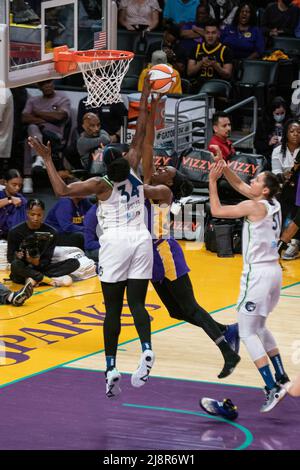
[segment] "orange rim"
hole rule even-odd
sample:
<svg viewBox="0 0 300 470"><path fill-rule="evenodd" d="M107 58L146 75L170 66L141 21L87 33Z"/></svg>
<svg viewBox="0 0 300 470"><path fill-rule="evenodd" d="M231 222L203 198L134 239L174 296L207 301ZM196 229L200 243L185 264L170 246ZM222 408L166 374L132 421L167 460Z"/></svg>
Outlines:
<svg viewBox="0 0 300 470"><path fill-rule="evenodd" d="M80 62L90 62L102 60L105 61L113 60L111 61L126 60L131 60L134 56L133 52L117 50L98 50L76 51L70 51L67 46L55 47L53 51L54 60L55 62L64 61L77 63Z"/></svg>

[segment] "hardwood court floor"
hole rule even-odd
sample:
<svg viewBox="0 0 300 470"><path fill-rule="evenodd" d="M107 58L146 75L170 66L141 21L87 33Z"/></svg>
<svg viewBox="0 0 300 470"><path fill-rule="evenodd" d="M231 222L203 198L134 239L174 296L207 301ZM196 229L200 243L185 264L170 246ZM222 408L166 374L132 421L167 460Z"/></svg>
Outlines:
<svg viewBox="0 0 300 470"><path fill-rule="evenodd" d="M267 420L258 411L263 401L260 377L251 362L245 349L241 346L242 361L231 376L222 381L216 378L223 365L222 358L215 346L199 328L171 319L151 286L147 296L148 310L152 318L153 348L156 353L156 361L149 384L137 391L132 389L128 375L136 368L140 353L139 343L128 308L125 303L122 318L123 326L118 349L118 368L123 374L123 392L118 405L112 404L104 396L104 381L102 372L105 367L102 332L104 310L100 284L96 277L89 280L76 283L70 288L38 288L34 296L21 308L0 306L0 386L2 390L0 405L7 410L2 420L10 421L10 407L5 407L6 400L20 410L17 419L20 425L29 416L22 416L22 397L29 395L27 406L43 408L45 399L52 407L65 409L70 400L86 400L86 392L98 403L100 415L117 410L126 423L135 412L132 407L139 408L140 428L151 407L151 417L156 416L156 434L149 438L143 434L139 442L127 429L128 440L115 440L119 433L113 425L109 437L100 436L96 444L87 422L88 429L85 444L79 441L66 442L61 437L58 425L55 439L49 443L39 431L34 441L27 436L16 443L14 435L6 434L0 448L25 448L34 449L55 448L140 449L163 448L169 449L244 448L299 448L300 436L299 400L287 398ZM238 294L242 261L240 255L233 258L219 258L196 243L182 242L189 266L196 296L200 304L224 324L237 321L234 307ZM300 371L300 259L284 263L282 295L279 304L269 319L269 325L277 340L289 375L294 378ZM240 402L240 423L244 419L254 438L250 439L237 436L235 444L222 429L218 431L222 439L216 439L213 423L205 416L205 439L198 436L198 424L195 428L195 442L185 439L180 431L182 423L193 429L194 422L185 422L201 415L197 400L204 394L220 399L224 398L225 391ZM255 437L255 433L274 431L274 421L284 420L287 414L293 415L295 438L293 442L291 428L284 441L278 427L271 444ZM163 414L186 413L184 417L176 415L174 434L162 440L161 433L165 421L159 416L163 409ZM56 426L53 409L47 419ZM43 421L43 433L54 432ZM69 389L73 377L74 383L74 396ZM86 416L86 409L83 405L82 412ZM74 417L69 416L71 427ZM280 415L280 406L285 416ZM111 413L108 418L111 425Z"/></svg>

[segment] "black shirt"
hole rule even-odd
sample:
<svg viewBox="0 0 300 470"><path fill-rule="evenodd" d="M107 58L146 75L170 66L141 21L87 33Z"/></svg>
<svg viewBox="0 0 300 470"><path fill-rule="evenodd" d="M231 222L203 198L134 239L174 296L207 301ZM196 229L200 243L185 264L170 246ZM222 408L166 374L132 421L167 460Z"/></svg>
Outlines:
<svg viewBox="0 0 300 470"><path fill-rule="evenodd" d="M54 249L56 245L56 230L48 224L43 223L39 229L30 229L25 221L15 227L9 232L8 237L7 258L10 263L15 259L15 252L19 250L21 243L28 237L34 235L35 232L49 232L54 235L54 236L50 242L46 241L40 241L38 245L40 254L40 261L39 268L43 269L48 266L51 262L52 257Z"/></svg>
<svg viewBox="0 0 300 470"><path fill-rule="evenodd" d="M233 53L229 47L219 42L216 46L212 47L208 46L204 42L200 44L196 44L189 58L196 61L200 61L206 57L211 60L215 60L217 62L222 66L225 64L233 64ZM214 78L221 78L219 74L215 70L213 67L202 67L196 75L200 80L206 80Z"/></svg>

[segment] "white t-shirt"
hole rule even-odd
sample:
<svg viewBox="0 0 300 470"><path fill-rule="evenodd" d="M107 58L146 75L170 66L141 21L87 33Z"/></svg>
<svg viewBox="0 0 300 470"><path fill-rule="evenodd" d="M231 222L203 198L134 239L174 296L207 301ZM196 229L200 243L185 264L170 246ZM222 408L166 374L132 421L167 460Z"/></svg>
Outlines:
<svg viewBox="0 0 300 470"><path fill-rule="evenodd" d="M275 174L283 173L285 170L289 170L293 167L295 158L300 148L295 149L295 150L292 154L288 148L287 148L285 157L283 160L283 157L281 149L281 145L277 145L279 146L275 147L272 153L272 172Z"/></svg>
<svg viewBox="0 0 300 470"><path fill-rule="evenodd" d="M12 138L13 134L14 118L14 112L13 97L11 92L9 88L0 88L0 158L10 158L11 154Z"/></svg>

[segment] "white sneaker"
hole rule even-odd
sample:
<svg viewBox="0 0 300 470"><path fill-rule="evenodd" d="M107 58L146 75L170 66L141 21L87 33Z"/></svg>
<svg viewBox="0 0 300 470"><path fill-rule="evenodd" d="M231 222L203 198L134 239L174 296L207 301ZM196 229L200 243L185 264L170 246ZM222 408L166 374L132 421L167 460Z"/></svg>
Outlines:
<svg viewBox="0 0 300 470"><path fill-rule="evenodd" d="M140 387L144 385L148 380L150 372L154 363L155 357L154 352L151 350L146 350L142 353L138 369L132 374L131 378L131 382L132 386L136 387Z"/></svg>
<svg viewBox="0 0 300 470"><path fill-rule="evenodd" d="M299 248L298 241L293 239L290 243L288 247L282 257L283 260L291 260L296 259L299 255Z"/></svg>
<svg viewBox="0 0 300 470"><path fill-rule="evenodd" d="M265 396L265 402L259 411L263 413L271 411L286 395L288 391L284 388L277 385L275 387L270 390L269 390L266 386L264 390Z"/></svg>
<svg viewBox="0 0 300 470"><path fill-rule="evenodd" d="M42 157L38 155L35 160L33 164L32 163L32 168L36 167L40 167L44 169L46 169L46 167L44 161Z"/></svg>
<svg viewBox="0 0 300 470"><path fill-rule="evenodd" d="M120 383L121 379L121 375L118 370L115 368L105 373L107 374L106 375L106 395L108 398L112 398L118 396L121 392Z"/></svg>
<svg viewBox="0 0 300 470"><path fill-rule="evenodd" d="M63 287L72 285L72 281L73 283L71 276L67 275L63 275L65 276L56 277L52 277L53 284L52 285L56 287Z"/></svg>
<svg viewBox="0 0 300 470"><path fill-rule="evenodd" d="M25 177L23 181L23 193L25 194L29 194L33 192L33 185L32 178L30 177Z"/></svg>

